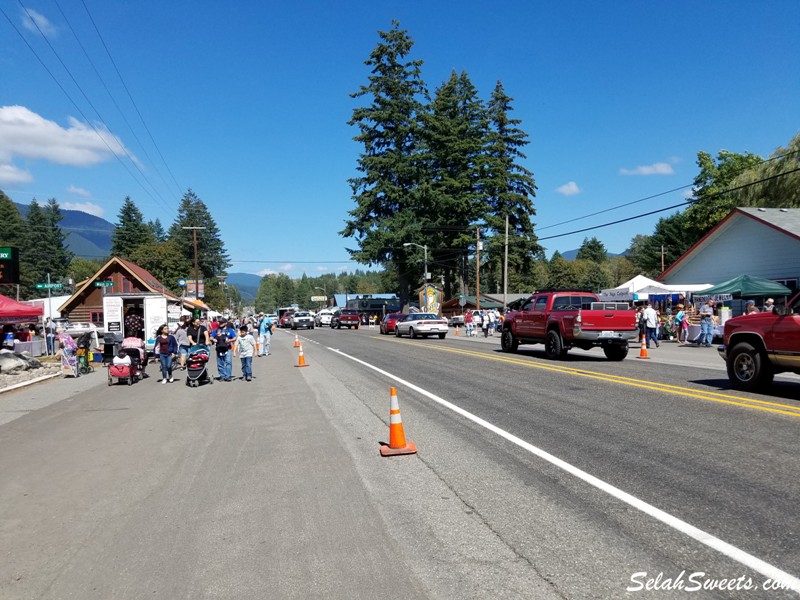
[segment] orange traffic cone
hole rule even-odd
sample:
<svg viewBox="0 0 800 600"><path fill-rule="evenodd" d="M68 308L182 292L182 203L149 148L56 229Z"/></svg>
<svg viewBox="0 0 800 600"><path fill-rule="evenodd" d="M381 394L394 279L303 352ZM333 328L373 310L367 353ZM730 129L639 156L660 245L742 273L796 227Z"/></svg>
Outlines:
<svg viewBox="0 0 800 600"><path fill-rule="evenodd" d="M299 347L298 363L294 366L297 367L304 367L309 366L309 365L305 363L303 350L301 344Z"/></svg>
<svg viewBox="0 0 800 600"><path fill-rule="evenodd" d="M648 355L646 345L646 339L645 335L642 335L641 341L641 345L640 354L637 358L643 359L647 359L651 358Z"/></svg>
<svg viewBox="0 0 800 600"><path fill-rule="evenodd" d="M396 388L392 387L390 391L390 440L388 445L382 444L380 450L381 456L388 456L409 454L413 454L417 452L416 445L412 442L406 442L400 412L399 404L397 399Z"/></svg>
<svg viewBox="0 0 800 600"><path fill-rule="evenodd" d="M459 335L459 328L457 325L455 328L455 336L458 337Z"/></svg>
<svg viewBox="0 0 800 600"><path fill-rule="evenodd" d="M293 348L294 347L297 348L301 346L301 344L299 340L299 337L296 333L296 335Z"/></svg>

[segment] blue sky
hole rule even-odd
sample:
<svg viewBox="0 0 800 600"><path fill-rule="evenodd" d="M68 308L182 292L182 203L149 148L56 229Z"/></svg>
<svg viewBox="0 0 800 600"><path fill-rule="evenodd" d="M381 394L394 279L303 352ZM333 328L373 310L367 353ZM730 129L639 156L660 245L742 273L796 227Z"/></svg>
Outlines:
<svg viewBox="0 0 800 600"><path fill-rule="evenodd" d="M293 277L360 268L345 251L356 242L338 235L353 204L347 178L354 176L359 146L351 139L357 132L346 124L359 102L348 96L368 80L364 62L378 41L377 30L388 30L396 18L415 40L413 57L424 61L422 74L431 92L455 70L466 70L484 99L501 79L530 138L525 166L534 173L538 187L535 221L540 238L558 235L680 203L682 191L564 225L558 223L690 184L697 172L696 152L749 151L766 156L791 139L800 128L800 3L796 1L554 2L309 1L305 2L151 2L41 0L3 3L0 18L0 188L19 203L56 198L63 207L86 210L114 222L125 195L133 198L147 219L159 218L166 228L173 221L180 197L189 187L205 202L220 228L236 272L285 272ZM658 215L606 228L542 241L549 253L578 248L585 236L598 236L610 252L622 252L636 233L651 233ZM32 25L23 5L35 19L46 38ZM112 63L95 30L96 25L112 58ZM90 65L73 31L94 63Z"/></svg>

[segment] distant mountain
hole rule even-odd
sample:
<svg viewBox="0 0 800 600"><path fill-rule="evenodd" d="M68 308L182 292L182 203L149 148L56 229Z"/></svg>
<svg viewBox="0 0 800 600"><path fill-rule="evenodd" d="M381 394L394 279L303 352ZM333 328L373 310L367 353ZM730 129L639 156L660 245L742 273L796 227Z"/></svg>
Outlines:
<svg viewBox="0 0 800 600"><path fill-rule="evenodd" d="M110 253L115 225L99 217L80 211L61 208L61 212L64 218L59 225L66 235L67 248L78 257L94 260L101 260L107 258ZM29 205L15 203L22 216L27 217Z"/></svg>
<svg viewBox="0 0 800 600"><path fill-rule="evenodd" d="M561 255L565 260L571 261L575 260L580 249L574 249L562 252ZM617 256L625 256L625 252L619 254L615 253L608 252L607 255L610 258Z"/></svg>
<svg viewBox="0 0 800 600"><path fill-rule="evenodd" d="M236 287L239 291L243 300L250 301L254 301L256 297L262 278L261 276L247 273L229 273L227 279L228 284Z"/></svg>

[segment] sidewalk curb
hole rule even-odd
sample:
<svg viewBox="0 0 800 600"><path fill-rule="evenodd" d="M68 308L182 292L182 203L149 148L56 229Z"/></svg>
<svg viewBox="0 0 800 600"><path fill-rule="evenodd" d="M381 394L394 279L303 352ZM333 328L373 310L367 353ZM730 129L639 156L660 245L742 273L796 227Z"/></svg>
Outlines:
<svg viewBox="0 0 800 600"><path fill-rule="evenodd" d="M48 375L42 376L34 379L19 383L13 385L5 388L0 389L0 394L2 394L31 385L57 377L61 375L60 373L53 373Z"/></svg>

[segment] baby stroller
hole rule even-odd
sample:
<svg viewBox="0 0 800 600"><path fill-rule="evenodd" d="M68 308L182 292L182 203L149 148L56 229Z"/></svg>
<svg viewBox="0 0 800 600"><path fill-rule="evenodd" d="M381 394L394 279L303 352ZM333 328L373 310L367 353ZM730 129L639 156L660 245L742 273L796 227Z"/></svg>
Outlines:
<svg viewBox="0 0 800 600"><path fill-rule="evenodd" d="M139 373L139 380L148 376L145 373L145 368L147 363L144 342L142 339L134 337L125 337L121 344L121 348L131 357L132 361L137 360L137 370Z"/></svg>
<svg viewBox="0 0 800 600"><path fill-rule="evenodd" d="M79 372L84 375L94 371L94 369L90 362L90 350L92 338L90 333L86 332L80 337L77 343L77 349L76 353Z"/></svg>
<svg viewBox="0 0 800 600"><path fill-rule="evenodd" d="M186 366L187 370L186 385L192 387L197 387L204 381L213 384L213 378L209 375L207 367L210 355L208 346L200 344L190 347L187 359Z"/></svg>

